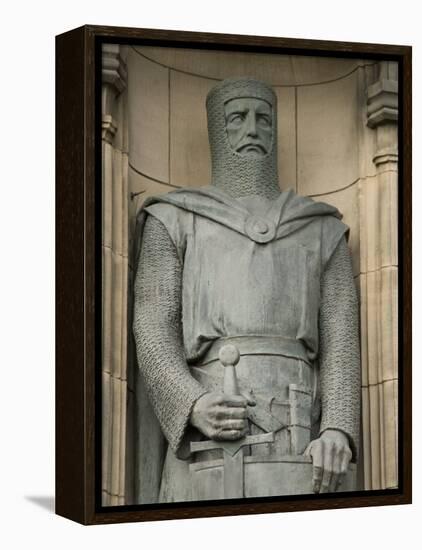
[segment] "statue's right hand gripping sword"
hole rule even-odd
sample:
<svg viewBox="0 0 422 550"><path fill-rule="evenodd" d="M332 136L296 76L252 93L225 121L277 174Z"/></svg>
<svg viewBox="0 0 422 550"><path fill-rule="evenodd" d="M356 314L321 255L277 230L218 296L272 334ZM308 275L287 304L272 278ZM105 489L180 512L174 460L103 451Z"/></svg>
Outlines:
<svg viewBox="0 0 422 550"><path fill-rule="evenodd" d="M190 447L192 453L202 451L209 451L219 449L223 449L223 462L224 468L223 472L224 482L224 498L242 498L245 496L244 491L244 475L243 448L247 445L254 445L274 442L274 432L259 435L245 436L235 441L217 441L211 440L195 442L191 442ZM224 394L231 395L241 395L239 388L235 367L239 361L240 357L240 353L236 346L228 344L221 348L219 355L220 362L224 368L224 377L223 388Z"/></svg>

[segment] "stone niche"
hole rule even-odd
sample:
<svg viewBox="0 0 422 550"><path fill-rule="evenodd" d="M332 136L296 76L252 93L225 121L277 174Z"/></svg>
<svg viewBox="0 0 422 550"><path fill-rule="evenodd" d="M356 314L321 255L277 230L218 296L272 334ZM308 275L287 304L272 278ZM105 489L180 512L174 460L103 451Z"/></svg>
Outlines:
<svg viewBox="0 0 422 550"><path fill-rule="evenodd" d="M278 142L280 186L334 205L343 213L345 223L351 227L349 245L352 252L354 273L361 304L362 396L362 435L358 475L361 487L368 489L397 487L397 85L397 67L396 63L354 59L326 58L132 46L105 45L103 52L103 310L103 503L107 505L140 502L150 489L142 486L142 470L147 464L135 420L143 404L136 401L136 362L130 335L131 305L127 303L133 276L132 241L136 214L146 197L168 192L174 188L207 185L210 179L210 161L206 121L205 98L210 88L223 78L248 75L265 80L273 86L278 98Z"/></svg>

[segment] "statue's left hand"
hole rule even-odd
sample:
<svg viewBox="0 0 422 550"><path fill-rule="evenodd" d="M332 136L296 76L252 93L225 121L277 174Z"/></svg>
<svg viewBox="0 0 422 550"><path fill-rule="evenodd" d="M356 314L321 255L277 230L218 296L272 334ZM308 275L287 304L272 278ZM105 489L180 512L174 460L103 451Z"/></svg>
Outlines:
<svg viewBox="0 0 422 550"><path fill-rule="evenodd" d="M338 490L347 471L352 455L347 437L343 432L333 429L326 429L318 439L311 441L304 453L305 456L311 456L313 463L313 491L317 493L334 492Z"/></svg>

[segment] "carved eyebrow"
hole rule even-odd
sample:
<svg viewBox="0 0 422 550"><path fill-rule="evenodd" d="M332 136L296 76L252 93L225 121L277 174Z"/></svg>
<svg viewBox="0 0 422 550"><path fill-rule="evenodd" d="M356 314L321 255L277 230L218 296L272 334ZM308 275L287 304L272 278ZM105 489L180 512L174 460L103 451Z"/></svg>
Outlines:
<svg viewBox="0 0 422 550"><path fill-rule="evenodd" d="M248 107L243 107L245 108L237 107L231 109L233 109L232 111L228 105L227 108L227 114L240 113L248 112L251 109Z"/></svg>
<svg viewBox="0 0 422 550"><path fill-rule="evenodd" d="M226 119L234 115L244 115L248 113L250 109L246 108L242 110L238 109L232 111L228 111L226 114Z"/></svg>
<svg viewBox="0 0 422 550"><path fill-rule="evenodd" d="M257 114L267 114L265 115L271 116L271 106L259 105L256 110Z"/></svg>

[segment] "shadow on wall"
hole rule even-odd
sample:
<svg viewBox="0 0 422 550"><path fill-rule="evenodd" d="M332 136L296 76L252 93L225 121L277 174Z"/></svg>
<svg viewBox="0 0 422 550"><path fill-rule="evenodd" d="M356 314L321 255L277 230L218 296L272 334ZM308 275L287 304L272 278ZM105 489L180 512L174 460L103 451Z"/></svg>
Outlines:
<svg viewBox="0 0 422 550"><path fill-rule="evenodd" d="M55 513L55 497L53 496L30 496L26 495L24 498L28 501L46 510L51 513Z"/></svg>

